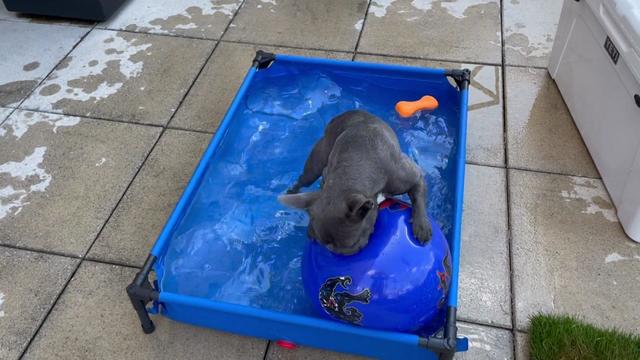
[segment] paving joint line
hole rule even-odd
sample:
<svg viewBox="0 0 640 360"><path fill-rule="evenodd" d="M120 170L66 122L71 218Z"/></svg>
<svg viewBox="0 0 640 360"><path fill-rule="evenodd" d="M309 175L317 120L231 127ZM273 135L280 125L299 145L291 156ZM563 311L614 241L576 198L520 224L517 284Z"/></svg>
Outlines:
<svg viewBox="0 0 640 360"><path fill-rule="evenodd" d="M23 246L4 243L0 243L0 247L10 249L30 252L43 254L47 255L63 257L73 259L81 259L81 255L75 255L54 250L41 249Z"/></svg>
<svg viewBox="0 0 640 360"><path fill-rule="evenodd" d="M352 51L339 49L335 49L319 48L298 46L292 45L274 44L253 42L236 40L231 40L223 39L219 41L221 42L247 45L258 46L271 47L275 47L289 49L304 50L324 52L332 52L350 54L354 52Z"/></svg>
<svg viewBox="0 0 640 360"><path fill-rule="evenodd" d="M498 165L485 163L473 161L466 161L466 165L480 166L493 168L506 170L508 168L504 165Z"/></svg>
<svg viewBox="0 0 640 360"><path fill-rule="evenodd" d="M505 178L505 190L507 230L507 243L508 265L509 276L511 320L512 326L511 334L512 338L511 351L514 360L517 354L515 341L516 342L515 330L516 326L516 307L514 269L513 243L511 214L510 177L510 173L507 169L504 174ZM507 107L507 100L506 91L507 87L506 72L506 57L504 19L504 0L500 0L501 59L503 110L503 147L505 164L509 169L508 144L508 130Z"/></svg>
<svg viewBox="0 0 640 360"><path fill-rule="evenodd" d="M507 167L508 170L513 170L527 172L536 173L540 174L553 175L569 177L573 177L589 179L594 180L601 180L601 178L587 175L579 175L567 173L558 172L536 169L525 168L519 167Z"/></svg>
<svg viewBox="0 0 640 360"><path fill-rule="evenodd" d="M15 250L51 256L62 257L69 259L83 260L80 255L75 255L53 250L40 249L10 244L0 244L0 248ZM139 269L142 267L140 266L134 265L123 262L117 261L100 259L98 258L89 257L84 260L110 265Z"/></svg>
<svg viewBox="0 0 640 360"><path fill-rule="evenodd" d="M171 126L167 126L159 124L143 123L124 120L100 117L79 115L62 113L37 109L25 108L10 108L13 110L10 114L9 117L16 111L26 111L53 115L68 116L78 117L89 120L104 121L125 124L142 126L156 128L166 128L170 130L177 130L211 135L215 134L215 130L214 132L203 130L195 129L191 129L183 127ZM168 121L171 121L172 117L170 117ZM4 123L0 122L0 126Z"/></svg>
<svg viewBox="0 0 640 360"><path fill-rule="evenodd" d="M488 322L481 321L463 317L459 317L458 316L457 321L466 323L490 328L494 329L503 330L511 332L511 331L515 330L515 328L503 325L496 324L492 324ZM465 334L460 334L463 335Z"/></svg>
<svg viewBox="0 0 640 360"><path fill-rule="evenodd" d="M11 110L6 117L3 118L0 122L0 126L4 125L4 124L13 114L17 110L19 110L16 108L8 107L4 107L5 109L9 109Z"/></svg>
<svg viewBox="0 0 640 360"><path fill-rule="evenodd" d="M90 262L102 264L128 268L140 270L143 266L133 265L119 261L105 260L104 260L92 257L88 257L88 258L83 259L83 262Z"/></svg>
<svg viewBox="0 0 640 360"><path fill-rule="evenodd" d="M270 348L272 343L271 340L267 340L265 351L263 356L262 360L267 360Z"/></svg>
<svg viewBox="0 0 640 360"><path fill-rule="evenodd" d="M510 167L503 165L498 165L472 161L466 161L466 165L471 165L475 166L488 167L497 169L521 171L524 172L535 173L549 175L553 175L569 177L573 177L589 179L594 180L601 180L601 178L587 175L579 175L567 173L558 172L536 169L525 168L519 167Z"/></svg>
<svg viewBox="0 0 640 360"><path fill-rule="evenodd" d="M165 37L172 38L181 38L185 39L212 42L219 42L221 39L213 38L207 38L192 36L176 34L172 34L151 32L139 31L124 29L117 29L102 27L96 27L97 30L112 32L120 32L132 34L145 35Z"/></svg>
<svg viewBox="0 0 640 360"><path fill-rule="evenodd" d="M196 129L191 129L183 127L175 126L167 126L168 131L169 130L184 131L196 133L211 135L215 134L216 131L211 131Z"/></svg>
<svg viewBox="0 0 640 360"><path fill-rule="evenodd" d="M482 62L470 60L450 59L441 58L425 57L414 56L406 55L397 55L364 51L357 51L357 55L375 56L380 57L393 58L415 60L433 62L443 62L455 64L462 64L477 65L497 67L501 67L503 65L498 63Z"/></svg>
<svg viewBox="0 0 640 360"><path fill-rule="evenodd" d="M505 67L514 68L534 69L541 70L547 70L548 68L544 66L523 65L519 64L505 64Z"/></svg>
<svg viewBox="0 0 640 360"><path fill-rule="evenodd" d="M359 31L357 40L353 51L353 55L351 61L354 61L357 54L359 45L364 31L369 11L372 1L373 0L368 0L367 7L366 7L360 30Z"/></svg>
<svg viewBox="0 0 640 360"><path fill-rule="evenodd" d="M24 111L54 115L64 116L71 117L77 117L90 120L95 120L104 121L134 125L144 126L156 128L161 128L165 125L141 122L137 122L117 119L101 117L97 116L88 116L68 113L51 111L38 109L28 108L18 108L14 110Z"/></svg>

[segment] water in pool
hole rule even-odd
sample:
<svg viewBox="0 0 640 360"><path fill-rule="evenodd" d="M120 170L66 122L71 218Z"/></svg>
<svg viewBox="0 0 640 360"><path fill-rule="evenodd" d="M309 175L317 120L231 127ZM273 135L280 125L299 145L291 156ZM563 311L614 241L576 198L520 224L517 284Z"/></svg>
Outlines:
<svg viewBox="0 0 640 360"><path fill-rule="evenodd" d="M454 174L449 160L455 155L457 114L455 92L443 90L450 85L445 82L437 85L415 80L400 81L363 75L354 75L310 65L276 66L277 62L269 70L258 72L216 152L203 181L172 237L164 256L160 260L165 271L160 278L160 290L260 308L314 316L313 311L303 291L300 264L306 237L307 215L303 212L284 208L275 199L292 184L300 173L313 144L321 137L325 125L335 116L345 111L358 108L367 110L388 122L396 132L402 147L424 170L429 187L428 204L429 214L439 221L446 235L451 229L453 188L447 180ZM438 110L403 119L395 115L394 104L400 100L415 100L426 94L439 95L441 105Z"/></svg>

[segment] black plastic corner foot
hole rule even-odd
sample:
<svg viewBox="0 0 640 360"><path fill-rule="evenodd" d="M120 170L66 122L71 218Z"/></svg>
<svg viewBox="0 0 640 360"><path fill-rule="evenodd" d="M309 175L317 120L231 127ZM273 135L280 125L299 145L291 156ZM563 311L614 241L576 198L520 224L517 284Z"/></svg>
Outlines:
<svg viewBox="0 0 640 360"><path fill-rule="evenodd" d="M253 66L257 68L258 70L267 68L272 64L276 57L276 55L272 53L261 51L263 50L258 50L254 58L253 62Z"/></svg>
<svg viewBox="0 0 640 360"><path fill-rule="evenodd" d="M434 336L427 338L419 338L419 345L437 353L439 360L452 360L458 346L457 345L456 307L448 307L446 314L446 321L443 334L439 336Z"/></svg>
<svg viewBox="0 0 640 360"><path fill-rule="evenodd" d="M145 334L150 334L155 331L155 326L150 317L146 307L149 302L158 300L158 293L152 286L148 279L148 276L156 257L150 255L147 259L141 271L137 273L133 281L126 289L127 293L134 308L140 320L142 329Z"/></svg>
<svg viewBox="0 0 640 360"><path fill-rule="evenodd" d="M471 79L471 73L469 69L453 69L445 71L445 75L451 77L456 83L460 90L467 89L470 83Z"/></svg>
<svg viewBox="0 0 640 360"><path fill-rule="evenodd" d="M143 324L141 325L142 329L145 334L150 334L154 332L155 330L155 325L151 320L146 326Z"/></svg>

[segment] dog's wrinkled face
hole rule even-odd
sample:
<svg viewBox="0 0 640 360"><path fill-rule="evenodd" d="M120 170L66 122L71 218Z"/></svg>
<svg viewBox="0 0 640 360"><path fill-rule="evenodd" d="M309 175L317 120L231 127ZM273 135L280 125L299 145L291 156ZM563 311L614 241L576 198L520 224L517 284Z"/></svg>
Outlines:
<svg viewBox="0 0 640 360"><path fill-rule="evenodd" d="M377 215L375 201L360 194L353 194L338 200L323 196L318 192L283 195L279 197L280 202L288 206L301 209L306 209L310 217L308 232L309 236L317 241L334 253L345 255L351 255L356 253L366 245L373 230Z"/></svg>

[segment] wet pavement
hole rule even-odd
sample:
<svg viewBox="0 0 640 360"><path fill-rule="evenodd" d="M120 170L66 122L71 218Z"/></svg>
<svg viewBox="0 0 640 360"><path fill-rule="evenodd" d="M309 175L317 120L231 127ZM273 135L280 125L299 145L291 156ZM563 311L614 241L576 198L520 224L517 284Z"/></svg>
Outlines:
<svg viewBox="0 0 640 360"><path fill-rule="evenodd" d="M528 317L538 312L570 313L593 323L640 333L639 303L640 245L629 240L621 230L614 208L558 90L545 70L562 2L550 0L356 0L334 1L290 0L129 0L108 22L96 23L13 14L0 5L0 46L0 79L0 359L101 359L105 358L211 359L356 359L349 355L302 347L288 351L264 340L233 335L156 318L157 330L153 335L144 335L124 291L148 252L243 79L256 50L363 61L452 68L468 67L472 71L459 305L460 333L469 337L471 349L459 359L527 359Z"/></svg>

